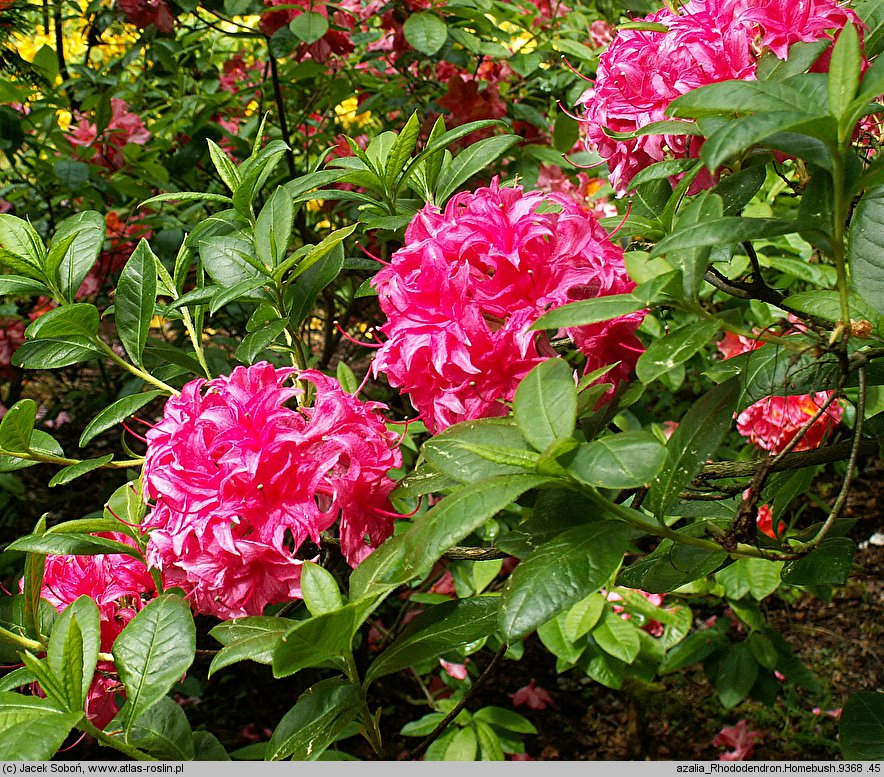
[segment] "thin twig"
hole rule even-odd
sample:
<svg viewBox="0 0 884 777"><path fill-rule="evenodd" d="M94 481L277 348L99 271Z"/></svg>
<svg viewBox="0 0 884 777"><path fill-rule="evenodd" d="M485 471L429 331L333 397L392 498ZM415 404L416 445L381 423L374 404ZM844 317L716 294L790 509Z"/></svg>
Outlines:
<svg viewBox="0 0 884 777"><path fill-rule="evenodd" d="M441 735L448 726L460 713L490 678L506 652L508 645L503 643L485 670L473 684L462 699L445 717L428 736L415 747L405 754L404 760L416 760L422 756L433 742Z"/></svg>

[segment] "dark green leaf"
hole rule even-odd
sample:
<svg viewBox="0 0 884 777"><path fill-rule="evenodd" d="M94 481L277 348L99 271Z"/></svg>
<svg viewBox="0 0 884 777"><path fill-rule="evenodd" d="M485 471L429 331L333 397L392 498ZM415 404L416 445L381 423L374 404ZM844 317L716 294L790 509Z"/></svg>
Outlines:
<svg viewBox="0 0 884 777"><path fill-rule="evenodd" d="M511 710L495 706L486 706L477 710L473 717L495 728L522 734L537 734L537 729L531 722L521 715Z"/></svg>
<svg viewBox="0 0 884 777"><path fill-rule="evenodd" d="M653 342L640 357L636 365L636 374L641 381L647 384L666 374L690 358L711 342L721 327L720 321L702 321L697 323L687 325Z"/></svg>
<svg viewBox="0 0 884 777"><path fill-rule="evenodd" d="M231 204L232 200L229 196L211 193L195 192L169 192L152 197L142 202L138 207L142 207L163 202L176 201L188 202L189 201L198 201L213 202L225 204Z"/></svg>
<svg viewBox="0 0 884 777"><path fill-rule="evenodd" d="M647 303L639 300L631 294L617 294L572 302L554 309L540 317L532 324L531 329L537 330L576 327L608 320L629 314L640 310L645 307Z"/></svg>
<svg viewBox="0 0 884 777"><path fill-rule="evenodd" d="M58 471L49 481L49 487L53 487L66 484L99 468L104 466L113 460L113 454L105 454L107 455L94 459L84 460L66 467Z"/></svg>
<svg viewBox="0 0 884 777"><path fill-rule="evenodd" d="M14 353L11 360L14 365L27 369L55 369L72 365L80 362L92 360L104 356L103 352L93 343L91 339L80 335L74 335L63 338L50 338L24 342Z"/></svg>
<svg viewBox="0 0 884 777"><path fill-rule="evenodd" d="M365 676L365 685L383 676L395 673L430 658L436 658L462 645L473 642L494 632L497 626L499 599L495 596L481 596L442 603L426 609L407 625L400 635L372 663Z"/></svg>
<svg viewBox="0 0 884 777"><path fill-rule="evenodd" d="M142 561L142 557L133 546L113 540L86 534L70 533L47 533L42 535L27 535L14 541L7 546L7 550L15 550L46 555L96 555L112 553L120 553Z"/></svg>
<svg viewBox="0 0 884 777"><path fill-rule="evenodd" d="M157 758L164 760L185 761L193 760L194 756L193 732L184 710L171 698L167 696L161 699L137 718L128 733L128 743L146 751Z"/></svg>
<svg viewBox="0 0 884 777"><path fill-rule="evenodd" d="M58 257L58 265L46 270L51 277L57 277L60 289L68 300L73 300L81 284L96 261L103 246L106 231L104 218L95 211L85 211L68 218L63 221L54 235L52 245L67 241L71 236L76 236L62 256Z"/></svg>
<svg viewBox="0 0 884 777"><path fill-rule="evenodd" d="M199 243L200 257L206 271L215 283L225 287L232 286L246 280L260 277L262 273L258 268L258 262L253 244L241 237L229 236L217 236L205 239Z"/></svg>
<svg viewBox="0 0 884 777"><path fill-rule="evenodd" d="M319 565L309 561L304 561L301 568L301 576L300 581L302 597L311 615L316 616L339 609L344 605L337 582L332 574Z"/></svg>
<svg viewBox="0 0 884 777"><path fill-rule="evenodd" d="M133 362L140 365L154 311L157 291L157 282L156 259L147 242L142 238L128 260L122 271L117 288L114 308L118 335L127 353Z"/></svg>
<svg viewBox="0 0 884 777"><path fill-rule="evenodd" d="M258 357L282 334L288 323L286 319L278 319L246 336L236 349L236 358L246 364L253 364Z"/></svg>
<svg viewBox="0 0 884 777"><path fill-rule="evenodd" d="M357 688L342 678L331 678L317 683L302 694L295 705L289 710L279 723L271 738L264 756L266 761L279 761L285 759L296 761L315 761L335 740L347 724L357 717L360 693Z"/></svg>
<svg viewBox="0 0 884 777"><path fill-rule="evenodd" d="M467 181L474 175L487 168L489 164L498 158L517 142L521 139L515 135L500 135L478 141L460 152L449 162L443 166L439 174L434 197L436 203L440 206L445 203L458 187Z"/></svg>
<svg viewBox="0 0 884 777"><path fill-rule="evenodd" d="M46 252L41 239L29 222L7 214L0 214L0 247L17 257L31 270L35 272L37 278L44 278L43 270Z"/></svg>
<svg viewBox="0 0 884 777"><path fill-rule="evenodd" d="M257 257L268 269L278 266L284 259L291 236L294 216L294 210L291 196L285 188L279 187L274 192L261 210L256 220L254 240ZM299 19L311 14L302 14Z"/></svg>
<svg viewBox="0 0 884 777"><path fill-rule="evenodd" d="M79 440L79 446L84 447L93 439L102 432L118 424L157 397L166 393L157 389L145 392L127 396L116 401L103 410L86 426Z"/></svg>
<svg viewBox="0 0 884 777"><path fill-rule="evenodd" d="M48 295L51 293L48 287L42 282L24 276L5 274L7 275L0 275L0 296L15 295ZM2 262L2 257L0 257L0 262Z"/></svg>
<svg viewBox="0 0 884 777"><path fill-rule="evenodd" d="M576 420L577 393L573 370L567 362L561 359L548 359L535 366L520 382L514 397L514 418L524 438L538 451L544 451L553 443L565 438L570 438L573 433Z"/></svg>
<svg viewBox="0 0 884 777"><path fill-rule="evenodd" d="M648 498L648 506L658 519L662 518L681 492L699 472L721 443L732 424L733 415L740 392L739 378L733 378L715 387L696 402L680 422L666 446L666 459L653 481Z"/></svg>
<svg viewBox="0 0 884 777"><path fill-rule="evenodd" d="M849 231L849 261L852 278L857 291L879 314L884 315L884 186L878 186L865 194L859 202L854 212Z"/></svg>
<svg viewBox="0 0 884 777"><path fill-rule="evenodd" d="M112 649L117 669L126 689L126 702L115 720L128 736L138 718L164 697L191 665L195 654L195 628L190 608L186 601L174 594L164 594L146 605L129 623L116 639Z"/></svg>
<svg viewBox="0 0 884 777"><path fill-rule="evenodd" d="M12 452L27 452L31 450L31 440L38 407L34 399L21 399L9 409L0 421L0 448Z"/></svg>
<svg viewBox="0 0 884 777"><path fill-rule="evenodd" d="M758 674L759 666L748 643L744 641L731 646L722 656L715 679L715 686L719 699L724 707L729 709L735 706L747 696L752 687Z"/></svg>
<svg viewBox="0 0 884 777"><path fill-rule="evenodd" d="M265 616L254 616L224 622L213 628L210 634L225 646L213 659L209 669L209 677L221 669L234 663L245 660L251 660L258 663L271 664L273 651L281 638L293 625L293 621L285 618Z"/></svg>
<svg viewBox="0 0 884 777"><path fill-rule="evenodd" d="M402 30L408 43L420 52L429 56L434 55L444 44L448 36L448 28L444 21L434 14L429 12L418 12L410 15L404 24Z"/></svg>
<svg viewBox="0 0 884 777"><path fill-rule="evenodd" d="M710 247L790 234L807 230L807 225L789 219L771 218L747 218L733 216L699 222L678 230L658 243L650 253L651 258L662 255L697 247Z"/></svg>
<svg viewBox="0 0 884 777"><path fill-rule="evenodd" d="M420 131L420 124L416 111L409 118L405 126L399 134L394 143L387 158L384 170L384 184L386 192L393 192L395 179L402 173L405 168L406 162L411 156L417 142Z"/></svg>
<svg viewBox="0 0 884 777"><path fill-rule="evenodd" d="M97 308L93 305L85 303L76 303L55 308L41 315L30 324L26 331L26 336L30 339L60 338L65 339L73 335L90 339L97 335L99 327L99 313Z"/></svg>
<svg viewBox="0 0 884 777"><path fill-rule="evenodd" d="M830 537L823 540L818 547L802 558L786 563L781 572L782 581L790 585L844 585L847 581L856 551L856 545L851 539L844 537Z"/></svg>
<svg viewBox="0 0 884 777"><path fill-rule="evenodd" d="M721 114L743 114L791 110L811 116L822 111L824 107L821 101L825 94L818 92L819 80L809 75L799 75L784 81L744 81L734 80L715 83L694 89L671 102L666 111L670 116L685 118L696 118Z"/></svg>
<svg viewBox="0 0 884 777"><path fill-rule="evenodd" d="M580 444L575 455L568 468L569 473L580 482L598 487L616 489L641 487L650 483L657 473L666 455L666 450L661 442L651 432L631 431L609 436Z"/></svg>
<svg viewBox="0 0 884 777"><path fill-rule="evenodd" d="M323 289L339 275L343 267L344 259L343 245L338 245L299 275L286 291L286 306L293 327L297 328L304 322L315 307L319 296Z"/></svg>
<svg viewBox="0 0 884 777"><path fill-rule="evenodd" d="M48 761L60 749L70 731L84 715L80 713L61 713L49 707L38 711L26 720L4 728L0 733L0 760L17 762ZM6 702L0 700L0 716L2 716ZM16 697L20 694L8 694Z"/></svg>
<svg viewBox="0 0 884 777"><path fill-rule="evenodd" d="M223 150L211 139L207 139L208 148L211 160L219 176L223 182L231 192L235 191L240 182L240 178L239 173L236 167Z"/></svg>
<svg viewBox="0 0 884 777"><path fill-rule="evenodd" d="M696 298L707 268L711 251L709 246L677 248L669 252L668 258L671 265L682 272L682 288L686 298L692 300ZM678 235L683 234L699 226L701 227L720 218L723 212L723 202L719 196L711 192L704 192L679 214L676 231L670 237L677 240Z"/></svg>
<svg viewBox="0 0 884 777"><path fill-rule="evenodd" d="M598 521L570 529L542 546L516 567L508 581L502 597L500 618L504 637L509 643L522 638L557 614L566 610L606 584L622 562L631 530L627 524L613 521Z"/></svg>
<svg viewBox="0 0 884 777"><path fill-rule="evenodd" d="M230 757L224 747L214 734L204 731L197 731L192 734L194 753L194 760L199 761L231 761Z"/></svg>
<svg viewBox="0 0 884 777"><path fill-rule="evenodd" d="M82 712L97 664L101 638L100 621L97 605L90 597L83 595L66 608L55 621L50 637L47 661L50 671L61 680L61 684L67 696L68 708L70 712Z"/></svg>
<svg viewBox="0 0 884 777"><path fill-rule="evenodd" d="M322 15L318 13L310 11L305 11L294 18L289 24L290 31L300 40L308 45L316 42L328 32L329 26L327 19Z"/></svg>
<svg viewBox="0 0 884 777"><path fill-rule="evenodd" d="M658 668L661 675L669 674L687 666L698 663L727 643L718 631L709 629L695 632L670 650Z"/></svg>
<svg viewBox="0 0 884 777"><path fill-rule="evenodd" d="M884 693L872 691L853 693L844 705L839 724L839 742L843 757L847 760L863 760L876 761L884 759Z"/></svg>
<svg viewBox="0 0 884 777"><path fill-rule="evenodd" d="M839 322L842 318L839 292L817 289L813 291L800 292L786 298L783 302L790 310L795 310L835 323ZM849 305L851 320L856 321L868 321L874 324L878 321L879 313L862 299L854 294L849 294Z"/></svg>

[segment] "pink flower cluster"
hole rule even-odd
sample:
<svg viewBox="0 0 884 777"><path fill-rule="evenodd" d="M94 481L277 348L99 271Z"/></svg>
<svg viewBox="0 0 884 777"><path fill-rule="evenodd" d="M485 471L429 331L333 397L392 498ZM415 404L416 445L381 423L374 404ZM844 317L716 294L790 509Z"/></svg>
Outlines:
<svg viewBox="0 0 884 777"><path fill-rule="evenodd" d="M259 28L263 34L270 36L305 12L316 13L326 18L333 26L318 40L310 44L301 44L293 56L295 60L311 59L321 63L328 61L333 55L347 55L355 49L348 32L353 30L358 19L360 8L358 0L348 0L335 4L331 13L328 6L322 3L315 3L311 0L263 0L267 10L263 12ZM282 9L277 6L287 6Z"/></svg>
<svg viewBox="0 0 884 777"><path fill-rule="evenodd" d="M120 554L90 556L47 556L41 596L61 612L82 595L90 596L96 603L100 614L101 639L100 650L109 654L118 635L149 599L156 595L155 584L145 564L132 557ZM87 717L99 728L104 728L117 713L118 707L115 696L123 691L115 676L113 662L99 662L86 702ZM107 533L100 536L130 545L135 545L127 535Z"/></svg>
<svg viewBox="0 0 884 777"><path fill-rule="evenodd" d="M520 381L533 366L554 354L545 337L529 328L540 315L567 302L629 291L635 286L625 273L622 250L612 243L593 215L585 211L568 196L500 187L495 179L490 186L455 196L442 211L427 205L407 227L405 244L375 277L381 307L388 320L380 329L389 338L377 353L372 369L406 392L432 433L464 420L504 415ZM565 332L587 357L587 371L620 361L605 380L621 381L632 368L643 348L634 334L644 315L639 313Z"/></svg>
<svg viewBox="0 0 884 777"><path fill-rule="evenodd" d="M148 562L162 571L166 586L182 586L196 611L228 618L260 614L268 603L284 602L300 595L300 546L309 539L318 544L321 532L331 527L340 514L341 550L354 567L393 531L388 496L395 484L386 473L401 463L396 434L388 431L380 412L385 405L362 401L342 391L337 382L315 371L300 372L298 380L311 382L315 390L314 406L291 409L285 404L304 392L284 384L296 372L263 362L250 367L237 367L229 377L192 381L167 402L163 419L147 433L148 448L144 468L145 493L156 502L143 524L150 531Z"/></svg>
<svg viewBox="0 0 884 777"><path fill-rule="evenodd" d="M152 24L162 33L169 33L174 29L175 19L170 6L165 0L116 0L116 7L125 15L127 21L144 30Z"/></svg>
<svg viewBox="0 0 884 777"><path fill-rule="evenodd" d="M751 405L737 416L737 431L751 442L774 455L783 450L795 437L801 429L831 397L832 391L823 391L812 394L766 397ZM831 403L823 414L807 431L792 450L799 451L820 447L828 434L842 421L843 409L837 400ZM718 344L718 349L725 359L733 357L761 347L761 341L728 333Z"/></svg>
<svg viewBox="0 0 884 777"><path fill-rule="evenodd" d="M752 757L754 753L755 745L761 738L761 733L754 731L749 731L745 720L739 720L735 726L722 728L712 741L713 746L733 749L721 754L719 760L724 761L742 761Z"/></svg>
<svg viewBox="0 0 884 777"><path fill-rule="evenodd" d="M827 38L831 30L843 28L848 20L861 25L855 13L836 0L689 0L676 13L666 8L639 21L663 24L669 31L621 30L600 59L594 86L579 99L586 109L583 119L587 145L608 161L611 182L622 194L635 174L656 161L698 153L699 139L682 135L649 135L628 140L614 140L605 134L604 129L628 133L666 118L665 111L674 99L700 86L732 79L754 79L759 56L766 47L783 60L790 44Z"/></svg>
<svg viewBox="0 0 884 777"><path fill-rule="evenodd" d="M80 116L78 123L72 127L67 139L71 144L87 148L95 147L96 152L89 161L113 171L123 168L125 161L122 150L127 144L144 145L150 139L151 135L138 115L130 112L125 101L118 98L111 98L111 118L106 128L99 134L97 125Z"/></svg>

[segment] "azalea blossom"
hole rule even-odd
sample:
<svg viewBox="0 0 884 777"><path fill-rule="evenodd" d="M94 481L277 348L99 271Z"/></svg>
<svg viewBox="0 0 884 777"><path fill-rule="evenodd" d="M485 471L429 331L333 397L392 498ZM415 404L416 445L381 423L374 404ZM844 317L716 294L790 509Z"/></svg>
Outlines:
<svg viewBox="0 0 884 777"><path fill-rule="evenodd" d="M15 379L19 369L11 364L11 359L16 350L25 342L24 323L21 319L15 318L0 319L0 378L8 380Z"/></svg>
<svg viewBox="0 0 884 777"><path fill-rule="evenodd" d="M383 373L392 386L404 389L432 433L464 420L505 415L520 380L539 362L556 354L543 335L530 327L546 311L571 301L632 291L634 284L625 272L622 250L611 242L595 218L568 196L501 187L495 179L490 186L454 196L443 211L428 205L416 215L406 230L405 244L374 278L382 310L388 319L381 329L388 339L378 351L372 367L376 375ZM604 379L617 383L629 373L643 349L635 334L644 313L636 313L609 321L564 331L587 357L586 371L620 362Z"/></svg>
<svg viewBox="0 0 884 777"><path fill-rule="evenodd" d="M776 540L786 530L786 524L782 521L778 521L776 533L773 528L773 514L772 509L769 504L764 504L759 506L756 520L757 529L772 539ZM747 491L744 496L749 493Z"/></svg>
<svg viewBox="0 0 884 777"><path fill-rule="evenodd" d="M761 739L760 733L755 731L748 731L746 720L739 720L735 726L722 728L711 743L718 747L732 748L732 750L721 754L719 760L724 761L742 761L750 758L754 753L755 744Z"/></svg>
<svg viewBox="0 0 884 777"><path fill-rule="evenodd" d="M512 700L514 707L526 706L530 709L535 710L541 710L545 709L550 705L555 705L555 701L546 690L537 685L533 677L527 686L520 687L515 693L508 694Z"/></svg>
<svg viewBox="0 0 884 777"><path fill-rule="evenodd" d="M855 13L836 0L690 0L675 12L666 8L636 21L662 25L667 30L629 29L619 31L606 52L601 55L594 85L578 100L585 108L583 123L587 147L598 152L608 162L611 182L622 195L637 172L655 162L698 154L700 143L697 137L676 134L650 135L622 140L609 137L604 129L626 134L667 118L666 109L675 98L701 86L733 79L754 80L758 61L766 47L783 60L791 43L829 38L831 30L843 28L848 21L862 25ZM705 172L694 183L696 190L712 181Z"/></svg>
<svg viewBox="0 0 884 777"><path fill-rule="evenodd" d="M174 29L175 18L169 5L165 0L116 0L116 6L125 16L128 21L143 30L153 23L159 32L168 33Z"/></svg>
<svg viewBox="0 0 884 777"><path fill-rule="evenodd" d="M116 638L147 601L156 595L156 586L144 563L133 557L121 553L89 556L69 556L47 555L41 596L61 612L81 596L88 596L94 600L99 609L101 634L100 651L110 653ZM122 693L123 688L115 674L113 662L100 661L86 700L86 716L99 728L104 728L118 712L117 695ZM106 533L100 535L134 547L133 539L121 533Z"/></svg>
<svg viewBox="0 0 884 777"><path fill-rule="evenodd" d="M91 162L111 170L118 170L124 166L125 160L122 150L127 144L144 145L152 135L146 128L139 116L129 111L125 101L118 98L111 98L111 118L106 127L99 136L97 125L80 116L79 120L67 137L68 141L73 145L90 148L95 148L96 152L91 158Z"/></svg>
<svg viewBox="0 0 884 777"><path fill-rule="evenodd" d="M387 431L379 403L362 401L342 391L336 381L315 371L302 371L297 379L314 384L314 406L291 409L287 404L304 392L285 383L297 371L264 363L237 368L227 377L190 382L166 404L163 419L148 432L144 472L145 493L155 504L143 524L149 530L148 562L163 572L165 584L182 586L196 611L228 618L260 614L267 604L287 601L300 596L301 547L308 539L318 544L322 533L340 519L341 551L354 567L393 531L388 496L395 484L386 474L401 463L396 433Z"/></svg>

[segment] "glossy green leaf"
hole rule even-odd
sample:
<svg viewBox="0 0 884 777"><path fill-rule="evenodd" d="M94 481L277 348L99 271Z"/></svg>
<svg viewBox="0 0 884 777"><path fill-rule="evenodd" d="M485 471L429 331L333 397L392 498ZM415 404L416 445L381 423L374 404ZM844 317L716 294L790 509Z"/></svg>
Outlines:
<svg viewBox="0 0 884 777"><path fill-rule="evenodd" d="M596 643L603 651L627 664L631 664L638 655L641 645L637 628L619 615L608 609L599 623L589 632Z"/></svg>
<svg viewBox="0 0 884 777"><path fill-rule="evenodd" d="M97 335L99 327L99 313L97 308L93 305L85 303L76 303L55 308L41 315L28 326L25 333L29 339L64 338L74 335L90 339Z"/></svg>
<svg viewBox="0 0 884 777"><path fill-rule="evenodd" d="M497 628L499 599L495 596L481 596L447 602L427 608L411 621L393 642L372 663L365 676L365 684L369 683L383 676L395 673L428 659L440 656L462 645L473 642L494 632Z"/></svg>
<svg viewBox="0 0 884 777"><path fill-rule="evenodd" d="M203 266L214 282L222 286L228 287L249 279L260 277L261 273L253 244L241 237L227 236L217 236L202 240L199 244L200 258Z"/></svg>
<svg viewBox="0 0 884 777"><path fill-rule="evenodd" d="M475 761L478 750L478 742L474 728L470 726L457 730L448 745L445 751L443 760L448 761Z"/></svg>
<svg viewBox="0 0 884 777"><path fill-rule="evenodd" d="M685 246L677 246L666 253L669 263L681 272L683 293L687 299L692 300L696 298L706 271L711 251L711 245ZM723 213L723 201L716 193L704 192L679 213L676 228L673 234L663 240L661 244L669 240L678 243L678 237L721 218Z"/></svg>
<svg viewBox="0 0 884 777"><path fill-rule="evenodd" d="M565 664L572 665L578 660L585 647L582 643L578 645L572 640L563 627L563 613L537 627L537 635L546 649Z"/></svg>
<svg viewBox="0 0 884 777"><path fill-rule="evenodd" d="M604 611L606 599L601 593L592 593L574 605L564 614L563 623L563 630L568 639L575 642L590 632L601 617Z"/></svg>
<svg viewBox="0 0 884 777"><path fill-rule="evenodd" d="M852 279L858 294L876 310L880 315L884 315L884 185L869 191L861 198L854 211L849 230L849 246L848 255Z"/></svg>
<svg viewBox="0 0 884 777"><path fill-rule="evenodd" d="M254 240L257 257L267 268L275 268L284 260L292 233L294 210L291 196L284 188L278 187L265 204L258 215L255 227Z"/></svg>
<svg viewBox="0 0 884 777"><path fill-rule="evenodd" d="M818 547L802 558L788 562L783 566L781 574L782 581L790 585L804 585L808 586L827 585L844 585L847 581L856 551L856 544L848 537L828 537L822 541Z"/></svg>
<svg viewBox="0 0 884 777"><path fill-rule="evenodd" d="M699 472L721 443L732 424L734 411L740 394L739 378L733 378L718 385L699 399L684 416L667 444L665 460L653 480L647 503L651 511L661 520L677 497Z"/></svg>
<svg viewBox="0 0 884 777"><path fill-rule="evenodd" d="M448 36L448 28L444 21L434 14L429 12L412 13L404 24L402 30L408 43L417 50L429 56L435 55L444 44Z"/></svg>
<svg viewBox="0 0 884 777"><path fill-rule="evenodd" d="M567 362L561 359L548 359L535 366L522 380L516 390L513 407L515 420L523 436L537 450L542 452L554 442L572 436L576 420L577 393L573 370Z"/></svg>
<svg viewBox="0 0 884 777"><path fill-rule="evenodd" d="M855 26L849 20L838 34L832 53L828 71L828 93L829 107L833 116L840 119L848 112L859 85L863 57L858 33Z"/></svg>
<svg viewBox="0 0 884 777"><path fill-rule="evenodd" d="M221 669L232 664L246 660L269 665L272 661L273 652L280 639L295 624L291 619L268 616L252 616L223 622L212 629L209 634L225 646L214 656L209 669L209 677Z"/></svg>
<svg viewBox="0 0 884 777"><path fill-rule="evenodd" d="M793 220L777 218L749 218L732 216L714 219L697 223L678 230L662 240L651 251L650 258L688 249L702 247L711 247L785 235L808 230L808 226Z"/></svg>
<svg viewBox="0 0 884 777"><path fill-rule="evenodd" d="M757 601L761 601L771 594L780 586L780 572L784 563L760 559L739 559L716 573L715 578L724 588L726 596L730 599L740 599L750 595Z"/></svg>
<svg viewBox="0 0 884 777"><path fill-rule="evenodd" d="M884 759L884 693L876 691L854 693L849 697L844 705L839 723L839 743L844 760L854 761L861 760L876 761Z"/></svg>
<svg viewBox="0 0 884 777"><path fill-rule="evenodd" d="M457 155L441 168L437 181L434 199L437 204L444 204L457 189L475 175L484 170L494 161L520 140L519 136L508 134L495 136L481 140L460 151Z"/></svg>
<svg viewBox="0 0 884 777"><path fill-rule="evenodd" d="M502 597L500 620L504 637L509 643L522 638L551 618L569 608L603 586L616 571L622 562L631 529L624 523L613 521L598 521L570 529L542 546L516 567L508 581Z"/></svg>
<svg viewBox="0 0 884 777"><path fill-rule="evenodd" d="M128 260L122 271L116 291L115 304L115 317L118 335L127 353L133 362L140 365L154 311L157 291L157 282L156 259L147 242L142 238Z"/></svg>
<svg viewBox="0 0 884 777"><path fill-rule="evenodd" d="M294 18L289 24L290 31L300 40L308 45L316 42L325 35L329 28L328 20L321 14L311 11L305 11Z"/></svg>
<svg viewBox="0 0 884 777"><path fill-rule="evenodd" d="M184 711L172 698L165 696L139 716L134 722L128 732L128 743L135 746L161 760L188 761L193 760L195 755L193 736L190 724Z"/></svg>
<svg viewBox="0 0 884 777"><path fill-rule="evenodd" d="M86 534L68 533L48 533L40 535L27 535L16 540L8 545L6 549L46 555L96 555L112 553L120 553L142 561L142 557L135 548L130 545L105 538Z"/></svg>
<svg viewBox="0 0 884 777"><path fill-rule="evenodd" d="M16 275L6 274L0 276L0 296L15 295L48 295L51 293L48 287L42 282L27 277ZM0 264L2 264L2 256L0 256Z"/></svg>
<svg viewBox="0 0 884 777"><path fill-rule="evenodd" d="M474 713L474 718L496 728L521 734L537 734L537 729L529 720L514 711L492 705L483 707Z"/></svg>
<svg viewBox="0 0 884 777"><path fill-rule="evenodd" d="M703 631L698 631L690 635L684 640L669 651L659 667L659 671L661 675L669 674L687 666L699 663L721 647L727 644L726 639L717 631L708 629Z"/></svg>
<svg viewBox="0 0 884 777"><path fill-rule="evenodd" d="M285 319L278 319L252 332L242 340L236 350L236 358L246 364L253 364L264 351L282 334L289 322Z"/></svg>
<svg viewBox="0 0 884 777"><path fill-rule="evenodd" d="M649 432L641 431L631 431L612 435L589 442L580 444L568 468L568 472L581 483L603 488L619 489L645 486L653 480L666 456L666 450L658 438Z"/></svg>
<svg viewBox="0 0 884 777"><path fill-rule="evenodd" d="M27 452L31 450L31 440L38 407L34 399L21 399L9 409L0 421L0 448L12 452Z"/></svg>
<svg viewBox="0 0 884 777"><path fill-rule="evenodd" d="M194 760L199 761L230 761L231 759L224 747L216 736L206 731L197 731L192 733L192 737L194 752Z"/></svg>
<svg viewBox="0 0 884 777"><path fill-rule="evenodd" d="M266 761L277 761L288 759L295 761L315 761L334 741L347 724L357 716L360 699L360 690L342 678L331 678L322 681L306 690L279 723L272 736L264 756Z"/></svg>
<svg viewBox="0 0 884 777"><path fill-rule="evenodd" d="M239 173L236 167L223 150L211 139L207 139L208 148L211 160L218 174L222 181L228 188L231 192L235 191L240 182L240 178Z"/></svg>
<svg viewBox="0 0 884 777"><path fill-rule="evenodd" d="M146 605L127 625L114 642L112 651L120 678L126 687L126 702L115 720L128 736L138 718L164 697L190 666L195 656L195 628L190 608L185 600L174 594L164 594Z"/></svg>
<svg viewBox="0 0 884 777"><path fill-rule="evenodd" d="M720 321L703 321L687 325L653 342L640 357L636 365L636 374L641 381L647 384L668 373L678 365L685 362L711 342L721 327Z"/></svg>
<svg viewBox="0 0 884 777"><path fill-rule="evenodd" d="M669 116L685 118L696 118L721 114L742 114L791 110L808 114L822 109L821 100L825 95L816 91L818 79L800 75L784 81L725 81L707 85L690 91L671 102L666 111Z"/></svg>
<svg viewBox="0 0 884 777"><path fill-rule="evenodd" d="M302 597L310 613L315 616L339 609L343 606L343 602L337 581L332 574L322 567L310 561L304 561L301 568L301 577L300 581Z"/></svg>
<svg viewBox="0 0 884 777"><path fill-rule="evenodd" d="M743 641L735 644L726 650L719 664L717 673L714 680L715 687L720 701L725 708L730 709L747 697L758 675L759 667L747 642Z"/></svg>
<svg viewBox="0 0 884 777"><path fill-rule="evenodd" d="M393 144L384 166L384 182L386 191L392 192L396 178L403 172L406 162L410 157L416 145L420 131L420 123L417 112L413 112Z"/></svg>
<svg viewBox="0 0 884 777"><path fill-rule="evenodd" d="M537 330L546 329L556 329L581 326L608 320L633 313L642 309L646 304L631 294L620 294L575 301L556 308L540 317L532 324L531 329Z"/></svg>
<svg viewBox="0 0 884 777"><path fill-rule="evenodd" d="M48 708L40 711L26 720L4 728L0 732L0 760L7 762L19 762L48 761L60 749L71 730L84 715L80 713L61 713ZM3 714L4 701L0 701L0 718Z"/></svg>
<svg viewBox="0 0 884 777"><path fill-rule="evenodd" d="M34 275L33 277L46 279L43 270L45 262L46 252L41 238L28 221L4 213L0 215L0 248L4 249L20 259Z"/></svg>
<svg viewBox="0 0 884 777"><path fill-rule="evenodd" d="M101 640L100 619L97 606L91 598L84 595L65 608L53 625L47 656L48 669L61 680L61 685L67 696L67 706L70 712L82 712L94 676Z"/></svg>
<svg viewBox="0 0 884 777"><path fill-rule="evenodd" d="M53 487L66 484L72 481L106 465L113 460L113 454L107 454L99 458L83 460L75 464L65 467L54 474L48 483L49 487Z"/></svg>
<svg viewBox="0 0 884 777"><path fill-rule="evenodd" d="M95 263L104 244L106 228L103 216L95 211L85 211L63 220L52 240L53 245L68 240L71 236L76 235L63 255L59 258L57 267L51 268L52 275L57 278L60 289L68 300L73 300L79 288L89 271Z"/></svg>
<svg viewBox="0 0 884 777"><path fill-rule="evenodd" d="M344 267L344 252L342 244L338 244L331 250L299 275L291 285L287 288L285 298L290 320L293 327L299 327L316 307L318 298L323 289L338 277Z"/></svg>
<svg viewBox="0 0 884 777"><path fill-rule="evenodd" d="M91 339L80 335L73 335L66 337L59 337L28 341L22 344L14 353L11 360L13 364L24 369L56 369L103 357L104 353L95 345Z"/></svg>
<svg viewBox="0 0 884 777"><path fill-rule="evenodd" d="M158 396L164 395L165 392L158 390L153 390L124 397L114 402L98 414L84 429L79 441L79 446L84 447L98 435L122 422Z"/></svg>

